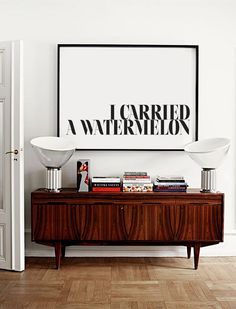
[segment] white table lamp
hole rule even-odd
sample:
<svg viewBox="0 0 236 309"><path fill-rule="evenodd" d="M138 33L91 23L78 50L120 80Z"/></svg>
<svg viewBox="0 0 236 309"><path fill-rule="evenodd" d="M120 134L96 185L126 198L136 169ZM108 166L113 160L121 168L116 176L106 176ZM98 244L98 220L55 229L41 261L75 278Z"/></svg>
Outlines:
<svg viewBox="0 0 236 309"><path fill-rule="evenodd" d="M201 192L216 192L216 179L215 170L219 167L226 155L229 149L230 145L230 140L226 138L209 138L211 139L206 139L199 141L191 143L185 146L184 150L202 169L201 174Z"/></svg>
<svg viewBox="0 0 236 309"><path fill-rule="evenodd" d="M46 186L46 190L55 192L59 192L62 186L61 179L61 168L66 164L73 154L76 148L74 144L69 140L65 138L59 137L53 137L38 137L31 140L31 144L39 160L47 169Z"/></svg>

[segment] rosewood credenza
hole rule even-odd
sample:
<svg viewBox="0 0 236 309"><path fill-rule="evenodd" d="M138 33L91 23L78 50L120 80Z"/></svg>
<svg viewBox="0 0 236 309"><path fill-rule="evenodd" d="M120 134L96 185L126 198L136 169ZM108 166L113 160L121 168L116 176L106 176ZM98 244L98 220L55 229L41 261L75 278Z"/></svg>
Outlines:
<svg viewBox="0 0 236 309"><path fill-rule="evenodd" d="M42 244L54 246L56 259L56 267L60 268L61 257L65 256L65 247L71 245L164 245L187 246L187 257L190 258L192 246L194 250L194 268L198 267L200 248L206 246L216 244L223 241L224 194L220 193L201 193L197 190L193 190L186 193L159 193L153 192L149 193L99 192L78 192L74 189L64 189L58 193L46 192L43 188L32 192L31 210L32 220L31 224L32 236L32 241Z"/></svg>

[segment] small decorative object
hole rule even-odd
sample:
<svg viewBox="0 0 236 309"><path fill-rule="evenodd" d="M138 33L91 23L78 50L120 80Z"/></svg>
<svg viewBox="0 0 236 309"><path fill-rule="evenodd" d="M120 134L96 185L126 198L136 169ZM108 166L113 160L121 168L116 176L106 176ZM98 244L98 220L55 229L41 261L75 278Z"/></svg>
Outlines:
<svg viewBox="0 0 236 309"><path fill-rule="evenodd" d="M85 159L77 161L77 191L82 192L88 192L89 190L89 176L90 164L90 160L88 159Z"/></svg>
<svg viewBox="0 0 236 309"><path fill-rule="evenodd" d="M61 181L61 168L66 164L73 154L75 150L75 146L72 142L67 139L60 137L38 137L31 140L31 144L39 160L47 169L46 186L46 190L54 192L59 192L62 186Z"/></svg>
<svg viewBox="0 0 236 309"><path fill-rule="evenodd" d="M198 45L127 45L63 44L58 46L58 136L66 137L75 141L78 150L183 150L185 144L196 141L198 137Z"/></svg>
<svg viewBox="0 0 236 309"><path fill-rule="evenodd" d="M201 175L201 192L216 192L216 177L215 170L219 167L226 155L229 149L230 145L230 140L226 138L211 138L192 143L185 146L185 150L192 159L202 168Z"/></svg>

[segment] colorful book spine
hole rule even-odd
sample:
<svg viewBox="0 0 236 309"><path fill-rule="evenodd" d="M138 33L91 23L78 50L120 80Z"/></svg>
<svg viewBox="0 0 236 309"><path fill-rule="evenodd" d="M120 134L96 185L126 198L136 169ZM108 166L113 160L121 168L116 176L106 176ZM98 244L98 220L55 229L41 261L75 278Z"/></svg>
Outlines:
<svg viewBox="0 0 236 309"><path fill-rule="evenodd" d="M152 192L153 190L153 184L151 183L147 184L123 184L123 192Z"/></svg>
<svg viewBox="0 0 236 309"><path fill-rule="evenodd" d="M141 178L139 179L123 179L123 183L127 184L129 183L133 184L137 184L150 183L151 181L151 179L150 178L144 179L145 178Z"/></svg>
<svg viewBox="0 0 236 309"><path fill-rule="evenodd" d="M184 177L182 176L174 175L162 176L158 175L157 177L157 181L163 181L167 182L172 181L183 181L184 179Z"/></svg>
<svg viewBox="0 0 236 309"><path fill-rule="evenodd" d="M187 186L155 186L154 184L154 189L152 189L156 192L186 192L187 188Z"/></svg>
<svg viewBox="0 0 236 309"><path fill-rule="evenodd" d="M140 176L142 175L138 176L133 176L135 175L131 176L123 176L123 179L148 179L151 177L147 175Z"/></svg>
<svg viewBox="0 0 236 309"><path fill-rule="evenodd" d="M153 185L157 188L169 188L167 189L176 188L186 188L189 186L187 185L180 185L182 184L175 185L171 185L167 184L163 185L155 185L155 184Z"/></svg>
<svg viewBox="0 0 236 309"><path fill-rule="evenodd" d="M147 172L126 172L125 171L124 176L147 176Z"/></svg>
<svg viewBox="0 0 236 309"><path fill-rule="evenodd" d="M168 188L162 187L164 188L157 188L155 186L153 190L156 191L185 191L188 189L186 188Z"/></svg>
<svg viewBox="0 0 236 309"><path fill-rule="evenodd" d="M92 187L120 187L120 183L92 183Z"/></svg>
<svg viewBox="0 0 236 309"><path fill-rule="evenodd" d="M156 192L185 192L188 190L184 189L173 189L169 190L159 189L155 189L154 187L153 191Z"/></svg>
<svg viewBox="0 0 236 309"><path fill-rule="evenodd" d="M121 181L119 177L92 177L92 183L120 183L120 181Z"/></svg>
<svg viewBox="0 0 236 309"><path fill-rule="evenodd" d="M154 185L157 186L161 186L159 187L164 186L169 186L167 187L178 186L186 187L189 185L185 182L161 182L163 183L159 182L155 182Z"/></svg>
<svg viewBox="0 0 236 309"><path fill-rule="evenodd" d="M121 190L121 188L119 187L92 187L92 192L120 192Z"/></svg>
<svg viewBox="0 0 236 309"><path fill-rule="evenodd" d="M180 183L185 183L185 180L183 179L175 180L167 179L163 180L157 179L156 181L160 183L167 183L165 182L172 183L177 183L175 182L179 183L182 182Z"/></svg>

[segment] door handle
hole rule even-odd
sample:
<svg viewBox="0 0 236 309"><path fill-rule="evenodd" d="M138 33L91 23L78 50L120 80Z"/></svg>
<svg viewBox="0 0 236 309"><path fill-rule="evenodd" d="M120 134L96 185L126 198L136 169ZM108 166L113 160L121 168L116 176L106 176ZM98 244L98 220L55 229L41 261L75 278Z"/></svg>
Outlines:
<svg viewBox="0 0 236 309"><path fill-rule="evenodd" d="M13 151L9 151L4 154L13 154L17 155L18 154L18 150L16 149Z"/></svg>

